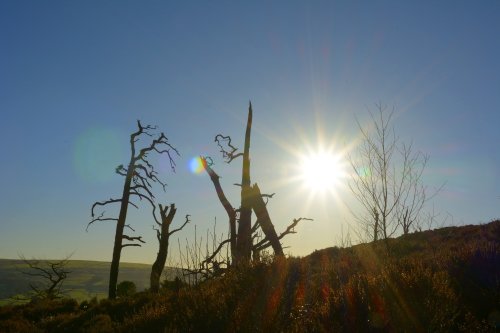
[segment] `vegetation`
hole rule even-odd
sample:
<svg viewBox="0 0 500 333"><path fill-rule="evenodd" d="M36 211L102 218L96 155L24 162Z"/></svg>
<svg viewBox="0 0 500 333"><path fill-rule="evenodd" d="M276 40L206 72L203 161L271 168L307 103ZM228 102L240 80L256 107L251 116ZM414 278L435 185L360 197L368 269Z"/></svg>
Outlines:
<svg viewBox="0 0 500 333"><path fill-rule="evenodd" d="M228 163L242 156L241 198L239 207L233 207L225 196L210 157L199 157L213 184L219 199L228 214L230 231L228 239L218 238L214 230L210 254L207 231L206 255L202 255L195 231L194 248L187 248L188 266L182 268L184 275L160 281L168 253L169 237L190 222L188 214L180 228L169 230L176 212L176 205L157 206L152 184L158 183L165 187L148 158L150 152L167 155L173 170L175 165L170 152L178 153L163 133L143 148L135 147L140 137L152 137L155 127L138 125L138 130L130 135L131 158L127 167L119 165L115 172L126 178L121 198L93 203L90 225L97 221L114 221L117 226L109 278L108 299L91 298L84 301L60 297L61 284L68 279L70 261L24 261L24 266L30 269L25 275L46 280L47 284L43 289L30 284L38 297L31 297L27 303L0 307L0 332L290 332L426 332L495 331L500 328L500 219L486 225L445 228L422 232L418 226L422 208L429 197L421 178L428 156L412 153L412 146L400 146L390 124L392 113L387 116L379 105L379 118L372 117L375 127L375 137L360 127L365 141L360 150L361 162L351 157L351 164L356 174L350 188L366 211L357 217L373 242L347 247L334 247L315 252L304 258L285 257L281 241L282 237L295 232L294 228L303 218L296 218L279 236L275 230L264 201L274 195L261 194L259 186L250 181L250 138L252 122L252 107L250 103L243 152L238 154L229 136L217 135L215 139ZM152 210L159 247L158 253L149 275L149 289L142 288L132 279L117 283L121 251L124 247L141 245L142 237L123 234L125 228L135 231L126 221L128 205L138 208L132 198L146 201ZM116 203L120 204L118 218L108 217L96 210ZM403 236L396 239L390 238L401 228ZM342 237L343 244L350 244L350 240ZM271 247L273 256L264 250ZM257 218L252 224L252 211ZM158 206L161 220L156 216Z"/></svg>
<svg viewBox="0 0 500 333"><path fill-rule="evenodd" d="M385 242L381 241L344 248L334 247L315 252L305 258L286 258L282 257L232 269L223 276L190 286L178 281L164 283L160 294L142 292L129 297L112 300L92 300L80 303L70 299L35 301L25 305L0 307L0 332L225 332L229 331L258 332L405 332L496 332L500 327L500 219L485 225L444 228L432 231L418 232L387 240L389 252Z"/></svg>
<svg viewBox="0 0 500 333"><path fill-rule="evenodd" d="M137 289L135 283L131 281L125 281L127 280L120 282L117 286L117 296L121 298L134 296L133 295L137 292Z"/></svg>

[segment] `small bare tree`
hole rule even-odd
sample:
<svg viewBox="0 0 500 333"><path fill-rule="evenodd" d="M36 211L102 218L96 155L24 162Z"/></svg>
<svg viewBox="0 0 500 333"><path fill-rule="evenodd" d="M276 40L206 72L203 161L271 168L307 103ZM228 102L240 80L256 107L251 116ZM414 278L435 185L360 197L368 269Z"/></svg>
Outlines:
<svg viewBox="0 0 500 333"><path fill-rule="evenodd" d="M20 258L27 266L29 270L21 270L21 273L35 279L35 281L29 283L32 293L31 299L35 298L38 299L53 299L60 298L62 295L61 289L64 282L70 272L66 267L69 261L70 255L60 260L54 261L50 260L28 259L21 255Z"/></svg>
<svg viewBox="0 0 500 333"><path fill-rule="evenodd" d="M349 154L348 158L353 171L353 176L349 185L351 191L362 207L362 212L353 212L354 216L371 240L376 241L380 238L386 239L392 236L400 227L405 234L414 229L419 216L426 202L437 194L441 187L429 196L427 187L423 185L422 175L429 157L419 152L414 152L412 145L400 144L392 123L394 109L388 111L384 105L376 104L377 114L370 112L373 128L373 132L357 123L361 133L361 143L357 150L355 156Z"/></svg>
<svg viewBox="0 0 500 333"><path fill-rule="evenodd" d="M158 206L161 217L161 222L158 222L156 218L155 220L157 227L153 226L157 234L157 238L159 243L159 248L155 262L153 263L150 278L150 288L153 293L158 293L160 288L160 279L168 254L168 249L170 236L176 232L182 230L189 221L189 215L186 215L184 223L178 228L171 231L169 229L176 212L176 208L174 204L170 204L170 210L168 206L163 207L160 203Z"/></svg>
<svg viewBox="0 0 500 333"><path fill-rule="evenodd" d="M116 230L112 261L110 271L109 289L108 294L110 299L116 298L116 291L121 253L123 247L139 246L143 243L142 236L131 236L124 234L125 226L132 231L136 231L128 224L126 224L127 213L129 205L138 208L137 204L130 200L137 197L140 201L144 200L152 206L154 219L156 219L155 210L155 198L152 187L154 183L159 183L165 191L166 184L158 178L158 174L153 166L149 161L149 154L152 152L168 155L171 168L175 172L175 163L172 156L173 153L179 155L178 151L170 144L167 137L162 133L152 140L149 145L139 149L136 145L140 138L145 137L154 137L153 131L157 128L154 126L144 126L137 120L138 130L130 135L130 158L127 168L120 164L115 170L117 174L125 177L122 194L121 198L112 198L105 201L95 202L92 206L91 210L92 220L88 223L87 228L93 223L97 221L116 221ZM96 216L95 210L99 206L103 206L119 203L120 207L118 218L104 216L105 211ZM124 239L130 242L123 244Z"/></svg>

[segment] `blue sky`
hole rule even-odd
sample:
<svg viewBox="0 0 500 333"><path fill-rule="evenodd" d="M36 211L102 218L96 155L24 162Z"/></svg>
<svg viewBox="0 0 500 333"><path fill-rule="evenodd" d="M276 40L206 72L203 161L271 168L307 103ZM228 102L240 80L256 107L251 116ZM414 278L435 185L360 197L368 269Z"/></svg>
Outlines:
<svg viewBox="0 0 500 333"><path fill-rule="evenodd" d="M496 1L468 2L463 1L422 2L382 1L378 2L288 1L227 2L107 1L4 1L0 3L0 137L2 188L0 192L0 258L15 258L20 254L53 258L74 252L74 259L110 260L115 229L109 223L96 224L85 233L92 202L121 194L122 179L114 173L114 167L128 160L128 137L135 129L136 120L159 126L181 153L174 175L161 160L156 161L169 188L157 198L164 203L175 202L178 208L176 223L181 223L185 214L192 214L192 224L176 235L182 240L192 239L195 224L199 234L212 227L215 217L219 233L227 230L226 217L207 175L190 173L188 161L199 154L214 156L215 167L234 206L238 201L239 165L224 165L212 140L216 133L230 134L241 147L249 99L253 102L252 177L266 193L277 192L268 207L277 229L282 230L294 217L307 216L316 220L301 224L285 242L290 253L300 256L337 243L341 227L353 220L346 208L353 200L345 186L339 185L334 195L317 196L313 203L307 200L310 194L300 183L288 181L297 174L297 155L316 148L320 143L333 145L340 152L359 138L355 117L366 123L368 111L380 102L396 109L396 128L403 141L413 140L415 148L431 155L424 179L431 188L446 182L445 189L432 201L436 210L453 217L454 224L487 222L500 216L500 150L497 139L500 122L500 4ZM130 221L149 243L142 248L124 249L123 261L153 262L157 247L148 212L130 214Z"/></svg>

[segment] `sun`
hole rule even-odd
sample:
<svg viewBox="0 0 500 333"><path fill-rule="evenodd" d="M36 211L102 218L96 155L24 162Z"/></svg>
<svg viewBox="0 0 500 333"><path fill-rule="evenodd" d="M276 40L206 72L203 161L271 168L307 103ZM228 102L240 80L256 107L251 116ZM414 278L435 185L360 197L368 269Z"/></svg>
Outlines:
<svg viewBox="0 0 500 333"><path fill-rule="evenodd" d="M318 151L301 157L301 164L300 168L301 172L301 178L304 185L313 192L333 192L339 185L344 174L343 165L342 161L339 155L332 152L324 151Z"/></svg>

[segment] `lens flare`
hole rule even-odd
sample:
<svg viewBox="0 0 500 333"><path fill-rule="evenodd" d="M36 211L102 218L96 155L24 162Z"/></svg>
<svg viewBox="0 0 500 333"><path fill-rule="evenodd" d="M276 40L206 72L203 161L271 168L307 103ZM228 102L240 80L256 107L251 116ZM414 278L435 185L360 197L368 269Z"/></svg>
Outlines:
<svg viewBox="0 0 500 333"><path fill-rule="evenodd" d="M189 164L189 170L194 174L200 174L204 169L202 161L200 157L198 156L199 157L194 157L190 159Z"/></svg>
<svg viewBox="0 0 500 333"><path fill-rule="evenodd" d="M73 157L73 164L76 172L81 179L92 182L105 182L111 180L115 175L114 171L117 165L123 163L126 159L126 155L124 149L125 145L120 140L120 136L117 130L109 128L89 128L78 136L74 144Z"/></svg>
<svg viewBox="0 0 500 333"><path fill-rule="evenodd" d="M369 167L365 166L358 168L357 171L360 176L365 178L371 176L371 171Z"/></svg>

